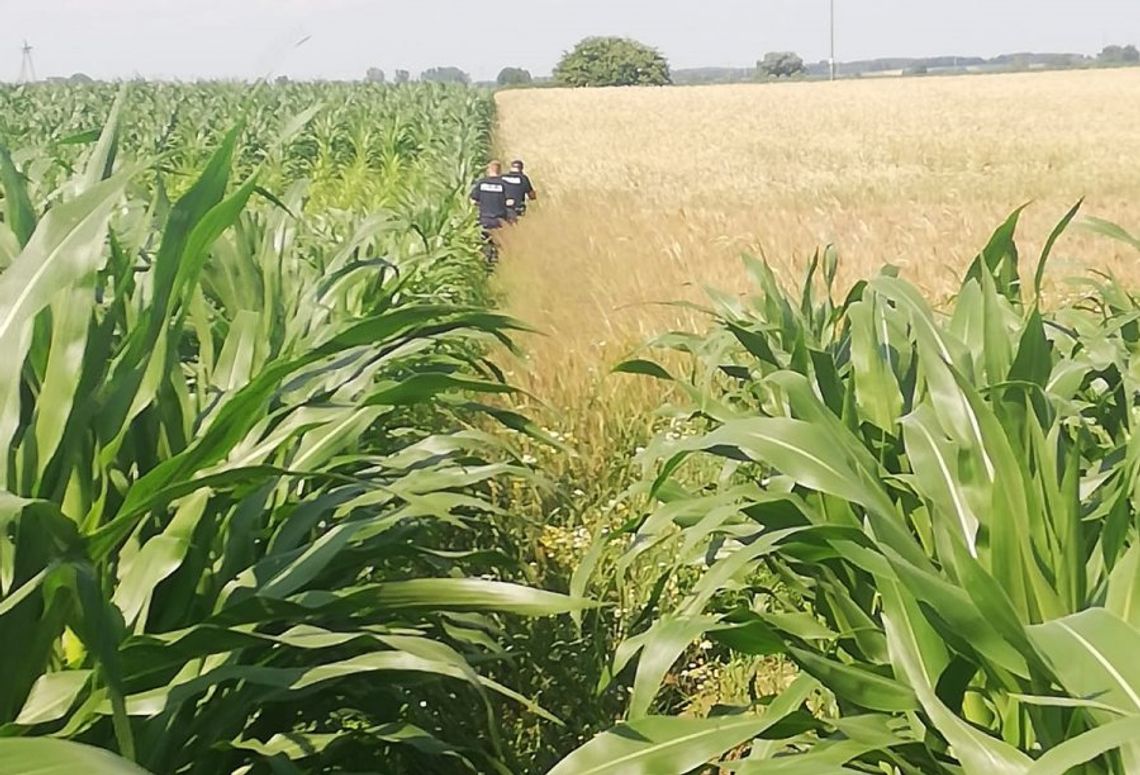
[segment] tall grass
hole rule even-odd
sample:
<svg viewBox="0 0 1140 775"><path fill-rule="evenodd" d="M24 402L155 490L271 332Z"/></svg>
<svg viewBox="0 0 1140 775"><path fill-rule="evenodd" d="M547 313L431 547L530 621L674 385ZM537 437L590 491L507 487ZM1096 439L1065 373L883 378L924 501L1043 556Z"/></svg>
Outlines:
<svg viewBox="0 0 1140 775"><path fill-rule="evenodd" d="M1140 72L1113 71L855 82L700 87L659 90L545 90L500 92L497 142L505 152L526 159L545 200L510 237L500 282L510 311L549 335L527 342L533 364L518 378L556 407L568 409L567 429L599 442L598 426L627 423L660 404L660 392L622 380L603 380L610 364L625 357L648 337L697 321L687 310L657 304L679 300L701 304L706 286L743 294L737 258L743 253L768 255L777 273L800 274L816 245L837 244L844 255L837 284L845 289L890 262L938 304L955 292L960 273L993 224L1028 200L1037 205L1025 214L1027 246L1038 250L1054 219L1082 196L1101 217L1128 223L1134 209L1135 181L1125 160L1140 154L1136 124ZM1128 252L1072 232L1063 238L1054 260L1058 277L1079 275L1088 265L1134 279L1133 258Z"/></svg>

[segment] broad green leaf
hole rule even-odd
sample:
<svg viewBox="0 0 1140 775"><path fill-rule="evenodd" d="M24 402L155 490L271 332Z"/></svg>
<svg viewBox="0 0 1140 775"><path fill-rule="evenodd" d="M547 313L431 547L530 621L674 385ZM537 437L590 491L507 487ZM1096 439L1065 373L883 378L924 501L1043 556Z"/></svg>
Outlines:
<svg viewBox="0 0 1140 775"><path fill-rule="evenodd" d="M666 674L688 645L717 624L719 619L710 616L680 617L666 616L656 622L646 635L639 660L629 708L629 718L634 721L647 716Z"/></svg>
<svg viewBox="0 0 1140 775"><path fill-rule="evenodd" d="M846 701L872 711L893 712L903 712L917 710L919 705L914 692L904 684L893 679L854 665L845 664L832 659L827 659L808 651L796 648L789 648L788 653L802 668L813 676L824 686Z"/></svg>
<svg viewBox="0 0 1140 775"><path fill-rule="evenodd" d="M1104 608L1140 630L1140 544L1133 544L1114 569L1108 581L1108 592Z"/></svg>
<svg viewBox="0 0 1140 775"><path fill-rule="evenodd" d="M647 376L666 381L673 381L673 377L665 368L654 362L645 360L631 360L622 363L614 367L614 373L630 374Z"/></svg>
<svg viewBox="0 0 1140 775"><path fill-rule="evenodd" d="M76 400L83 398L75 394L81 375L91 320L95 306L93 277L88 281L78 283L72 288L61 291L50 305L52 326L50 349L42 387L35 408L34 454L37 464L34 471L26 471L24 476L38 484L45 470L57 451ZM27 466L32 461L24 461Z"/></svg>
<svg viewBox="0 0 1140 775"><path fill-rule="evenodd" d="M1050 235L1042 251L1035 274L1034 289L1036 299L1040 302L1046 269L1056 243L1064 234L1083 206L1084 200L1082 199L1076 203L1058 224Z"/></svg>
<svg viewBox="0 0 1140 775"><path fill-rule="evenodd" d="M1015 358L1009 373L1009 380L1032 383L1044 388L1048 383L1053 369L1051 349L1047 338L1043 318L1035 307L1025 322Z"/></svg>
<svg viewBox="0 0 1140 775"><path fill-rule="evenodd" d="M892 369L891 342L879 325L884 312L875 300L854 303L847 311L851 329L852 380L855 388L857 403L864 417L882 429L892 433L903 410L903 399Z"/></svg>
<svg viewBox="0 0 1140 775"><path fill-rule="evenodd" d="M803 486L865 506L868 510L872 527L880 539L900 554L920 566L927 562L918 545L900 523L897 512L875 472L863 469L857 462L851 460L827 433L817 426L802 421L779 418L756 418L734 421L707 435L683 444L685 450L732 448L739 450L753 460L762 461L793 478Z"/></svg>
<svg viewBox="0 0 1140 775"><path fill-rule="evenodd" d="M952 629L954 635L961 637L981 655L995 666L1021 677L1029 678L1030 674L1025 658L1014 645L1028 642L1022 630L1020 638L1012 639L1005 637L1007 620L1008 603L1003 604L1001 600L989 602L984 610L979 607L972 594L985 601L998 596L996 590L971 584L969 593L959 585L933 573L920 571L903 562L893 561L892 566L898 579L915 599L930 606ZM1020 630L1021 624L1014 618L1014 623ZM992 612L1002 612L1000 617Z"/></svg>
<svg viewBox="0 0 1140 775"><path fill-rule="evenodd" d="M115 164L121 127L121 114L128 87L124 84L114 101L108 118L87 162L83 183L85 188L90 188L112 176Z"/></svg>
<svg viewBox="0 0 1140 775"><path fill-rule="evenodd" d="M211 383L222 392L231 392L249 383L254 365L254 355L258 346L256 338L259 320L255 312L248 310L240 310L230 325L230 330L218 358L217 364L211 375Z"/></svg>
<svg viewBox="0 0 1140 775"><path fill-rule="evenodd" d="M908 452L916 483L921 493L933 502L932 515L936 521L947 520L950 528L959 536L973 555L977 556L977 535L980 522L970 504L971 497L964 487L958 468L960 456L953 442L946 438L932 410L926 404L902 420Z"/></svg>
<svg viewBox="0 0 1140 775"><path fill-rule="evenodd" d="M146 541L135 557L121 561L119 583L112 598L129 626L141 618L145 622L147 611L157 586L171 575L182 565L200 520L206 512L210 496L209 491L199 491L189 496L178 507L173 518L162 533Z"/></svg>
<svg viewBox="0 0 1140 775"><path fill-rule="evenodd" d="M1140 715L1140 662L1135 658L1140 652L1140 632L1119 617L1101 608L1094 608L1082 613L1029 628L1030 637L1052 666L1065 689L1074 697L1089 698L1128 714Z"/></svg>
<svg viewBox="0 0 1140 775"><path fill-rule="evenodd" d="M953 713L936 694L935 687L947 662L944 643L923 618L917 607L898 583L889 582L883 586L884 600L884 622L893 663L914 690L923 709L930 718L935 729L946 739L967 772L1021 775L1031 765L1031 760L1015 748L984 733Z"/></svg>
<svg viewBox="0 0 1140 775"><path fill-rule="evenodd" d="M993 466L991 489L991 551L988 568L1024 620L1062 615L1064 606L1056 589L1051 586L1034 557L1033 537L1045 531L1038 511L1031 507L1031 491L1026 485L1026 463L1018 458L1008 433L992 410L963 376L954 372L953 376L977 423L982 447L987 451L987 458Z"/></svg>
<svg viewBox="0 0 1140 775"><path fill-rule="evenodd" d="M462 759L457 751L426 731L409 724L388 724L360 730L350 729L329 733L319 733L293 732L276 735L264 742L254 739L243 739L231 743L234 748L253 751L265 757L284 756L291 760L301 760L322 754L330 745L362 735L411 747L424 753L435 756L450 756Z"/></svg>
<svg viewBox="0 0 1140 775"><path fill-rule="evenodd" d="M37 218L27 190L27 181L15 166L8 148L0 143L0 184L3 188L6 218L5 223L12 232L21 248L25 246L35 230Z"/></svg>
<svg viewBox="0 0 1140 775"><path fill-rule="evenodd" d="M558 764L548 775L683 775L717 758L760 734L800 707L817 685L812 680L800 677L760 715L725 716L706 719L671 717L648 717L623 724L596 737Z"/></svg>
<svg viewBox="0 0 1140 775"><path fill-rule="evenodd" d="M129 762L101 749L66 741L43 738L1 738L0 743L0 771L28 775L74 775L79 772L88 775L146 775L146 771Z"/></svg>
<svg viewBox="0 0 1140 775"><path fill-rule="evenodd" d="M990 283L995 290L1010 302L1019 302L1021 297L1021 287L1019 273L1019 259L1017 247L1014 239L1021 216L1028 205L1023 205L1013 212L1002 226L996 230L982 253L968 271L967 277Z"/></svg>
<svg viewBox="0 0 1140 775"><path fill-rule="evenodd" d="M65 716L91 678L92 670L65 670L41 675L33 686L28 698L15 723L30 726L55 721Z"/></svg>
<svg viewBox="0 0 1140 775"><path fill-rule="evenodd" d="M1099 218L1089 217L1084 220L1082 225L1089 230L1107 237L1127 244L1140 251L1140 239L1135 237L1118 225Z"/></svg>
<svg viewBox="0 0 1140 775"><path fill-rule="evenodd" d="M407 581L382 583L377 594L377 603L393 610L424 608L432 610L470 611L485 610L531 616L550 616L593 607L598 605L588 600L529 588L514 584L476 579L416 579Z"/></svg>
<svg viewBox="0 0 1140 775"><path fill-rule="evenodd" d="M1028 771L1028 775L1067 775L1077 770L1081 766L1105 754L1126 746L1134 745L1140 737L1140 717L1133 716L1110 722L1073 738L1043 754Z"/></svg>
<svg viewBox="0 0 1140 775"><path fill-rule="evenodd" d="M21 364L28 351L34 319L59 293L83 277L91 275L98 269L104 256L104 241L111 210L121 196L127 182L126 174L122 174L99 184L75 199L51 209L39 224L21 254L0 276L0 350L6 353L9 363ZM0 457L6 456L18 421L18 368L0 369ZM7 466L0 466L0 485L6 480Z"/></svg>
<svg viewBox="0 0 1140 775"><path fill-rule="evenodd" d="M730 770L740 775L853 775L861 771L843 766L847 763L877 749L857 741L841 740L839 741L818 743L805 753L788 753L787 755L756 759L751 758ZM898 740L896 745L902 745L906 741Z"/></svg>

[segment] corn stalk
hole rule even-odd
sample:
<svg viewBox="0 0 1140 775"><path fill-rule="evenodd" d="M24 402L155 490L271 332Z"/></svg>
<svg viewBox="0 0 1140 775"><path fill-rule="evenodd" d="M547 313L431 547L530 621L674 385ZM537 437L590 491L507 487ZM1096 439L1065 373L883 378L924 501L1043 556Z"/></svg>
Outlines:
<svg viewBox="0 0 1140 775"><path fill-rule="evenodd" d="M674 558L664 574L696 574L690 590L647 621L618 651L612 673L631 672L629 721L570 755L554 773L684 773L712 762L733 773L1131 773L1140 770L1140 606L1140 547L1136 540L1140 443L1135 429L1140 306L1110 278L1090 284L1081 299L1045 309L1040 288L1052 247L1078 212L1074 208L1050 239L1032 278L1022 278L1014 236L1019 213L1001 227L970 269L950 309L938 312L890 269L835 298L836 253L819 255L796 292L785 291L766 262L748 261L759 290L750 300L713 296L714 328L702 339L684 339L692 373L674 377L653 361L630 361L619 370L669 380L690 398L683 438L661 436L646 453L649 477L642 487L660 506L626 529L602 539L627 548L622 568L646 556ZM723 660L783 656L797 664L801 677L781 696L709 718L655 716L655 702L669 668L696 638L708 638ZM1120 230L1100 223L1097 228L1137 244Z"/></svg>
<svg viewBox="0 0 1140 775"><path fill-rule="evenodd" d="M478 664L505 657L494 640L497 614L541 616L582 609L584 601L508 583L511 561L478 543L498 509L494 482L532 475L504 443L477 429L478 398L511 392L482 357L488 342L507 344L518 323L476 305L480 245L465 203L410 174L391 195L405 207L368 213L332 209L313 191L338 182L306 178L312 163L301 155L312 111L266 140L295 93L156 85L120 96L100 136L68 140L54 157L50 145L0 154L5 260L0 282L0 639L11 645L0 690L0 770L129 771L76 741L115 752L152 772L194 773L321 770L341 760L380 770L396 760L417 771L505 770L493 709L499 697L550 715L478 671ZM337 113L334 127L412 105L430 119L484 127L490 113L466 91L363 91ZM0 91L8 102L32 101L47 112L14 135L71 132L68 123L94 121L108 104L105 90ZM472 167L485 151L486 132L469 132L448 146L397 149L424 157L423 168ZM213 130L243 110L275 115L251 120L252 132ZM136 111L153 99L178 113ZM276 176L284 184L272 195L261 183ZM446 726L462 706L463 728Z"/></svg>

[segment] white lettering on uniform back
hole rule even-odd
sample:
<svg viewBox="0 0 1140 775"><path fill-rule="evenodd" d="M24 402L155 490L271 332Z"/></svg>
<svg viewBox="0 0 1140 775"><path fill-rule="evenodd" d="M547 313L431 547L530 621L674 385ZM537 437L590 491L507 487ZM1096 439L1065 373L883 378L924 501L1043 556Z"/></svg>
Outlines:
<svg viewBox="0 0 1140 775"><path fill-rule="evenodd" d="M522 185L522 179L518 177L510 177L504 176L503 180L513 185Z"/></svg>
<svg viewBox="0 0 1140 775"><path fill-rule="evenodd" d="M486 192L501 193L504 191L504 187L500 184L484 183L480 187L480 191Z"/></svg>

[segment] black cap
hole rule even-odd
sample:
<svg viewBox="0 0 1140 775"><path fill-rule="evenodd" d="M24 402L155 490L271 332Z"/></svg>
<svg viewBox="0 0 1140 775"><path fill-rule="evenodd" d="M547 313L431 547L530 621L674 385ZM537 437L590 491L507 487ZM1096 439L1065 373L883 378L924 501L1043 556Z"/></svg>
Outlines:
<svg viewBox="0 0 1140 775"><path fill-rule="evenodd" d="M512 168L524 169L524 162L521 160L514 160L511 164Z"/></svg>

